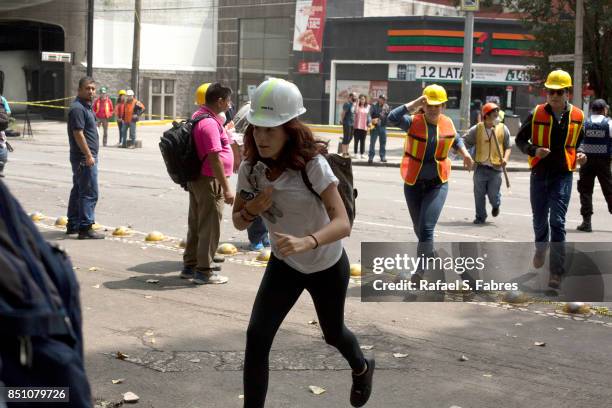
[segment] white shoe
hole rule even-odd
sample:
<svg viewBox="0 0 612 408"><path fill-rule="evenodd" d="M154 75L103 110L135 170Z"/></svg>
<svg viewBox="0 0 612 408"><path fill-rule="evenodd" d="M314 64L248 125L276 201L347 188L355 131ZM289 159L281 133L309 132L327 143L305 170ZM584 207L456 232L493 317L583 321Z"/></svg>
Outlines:
<svg viewBox="0 0 612 408"><path fill-rule="evenodd" d="M364 159L365 158L363 154L361 154L360 157L362 159Z"/></svg>

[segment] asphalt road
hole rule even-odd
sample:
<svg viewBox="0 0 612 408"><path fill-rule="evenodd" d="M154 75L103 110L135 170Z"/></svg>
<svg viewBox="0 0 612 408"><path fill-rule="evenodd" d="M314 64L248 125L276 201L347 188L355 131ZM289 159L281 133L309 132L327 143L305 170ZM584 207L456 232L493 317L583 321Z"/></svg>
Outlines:
<svg viewBox="0 0 612 408"><path fill-rule="evenodd" d="M156 143L162 127L140 127L144 148L132 150L103 147L100 154L100 199L95 218L104 226L130 225L137 232L125 239L113 238L95 242L67 239L61 230L52 226L55 217L65 214L71 180L64 123L38 122L34 124L35 139L11 141L15 149L6 168L6 182L28 212L39 211L49 217L39 227L48 239L60 241L72 257L81 284L84 312L87 367L92 387L100 406L121 400L121 394L131 390L141 397L139 405L155 407L241 407L244 337L252 303L264 268L245 249L225 262L222 272L231 278L228 285L196 287L178 277L182 259L177 243L186 233L187 195L167 177ZM359 283L351 281L345 314L348 326L354 330L362 345L373 347L365 353L376 355L378 369L370 407L558 407L605 408L612 399L612 342L612 319L599 315L571 317L560 313L558 304L532 303L513 307L500 303L362 303L359 298ZM277 335L271 356L271 373L267 407L348 407L350 370L338 353L323 342L318 325L308 323L317 318L309 296L302 296ZM532 241L532 235L527 173L511 173L512 193L504 191L501 215L482 227L473 225L472 174L456 170L452 175L449 195L436 232L438 241L496 241L508 243ZM398 168L354 167L358 195L358 216L351 237L344 242L352 262L359 262L361 241L415 241L404 199ZM598 189L595 201L594 234L575 232L580 216L575 186L568 216L568 240L608 242L612 237L612 221ZM237 232L225 221L221 240L234 242L243 249L247 233ZM157 229L171 238L158 245L145 244L142 234ZM327 391L318 397L308 391L309 384L323 387ZM118 350L130 356L125 362L112 357ZM115 386L110 380L125 379Z"/></svg>

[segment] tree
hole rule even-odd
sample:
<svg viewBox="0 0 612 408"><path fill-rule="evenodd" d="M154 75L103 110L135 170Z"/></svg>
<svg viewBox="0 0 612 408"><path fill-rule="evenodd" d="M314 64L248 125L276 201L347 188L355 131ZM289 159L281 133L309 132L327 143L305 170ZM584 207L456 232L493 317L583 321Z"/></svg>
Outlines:
<svg viewBox="0 0 612 408"><path fill-rule="evenodd" d="M535 77L542 79L546 77L547 73L556 68L562 68L573 74L573 66L572 62L562 63L548 63L548 56L558 54L574 54L575 30L576 0L480 0L481 8L498 9L504 6L509 11L521 14L527 31L535 36L534 50L542 53L543 57L533 57ZM584 22L583 43L584 67L586 74L584 82L588 82L593 90L597 98L603 98L611 102L612 90L612 0L584 0Z"/></svg>

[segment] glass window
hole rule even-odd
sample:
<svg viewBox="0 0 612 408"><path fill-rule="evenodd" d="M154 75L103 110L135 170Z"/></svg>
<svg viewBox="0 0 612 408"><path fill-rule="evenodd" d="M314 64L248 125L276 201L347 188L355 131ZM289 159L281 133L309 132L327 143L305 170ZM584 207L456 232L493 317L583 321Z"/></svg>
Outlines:
<svg viewBox="0 0 612 408"><path fill-rule="evenodd" d="M164 93L167 94L173 94L174 92L174 80L164 80Z"/></svg>
<svg viewBox="0 0 612 408"><path fill-rule="evenodd" d="M161 92L161 80L159 79L153 79L152 82L152 93L155 94L160 94Z"/></svg>
<svg viewBox="0 0 612 408"><path fill-rule="evenodd" d="M265 19L242 19L241 22L241 39L256 39L264 37L265 29Z"/></svg>

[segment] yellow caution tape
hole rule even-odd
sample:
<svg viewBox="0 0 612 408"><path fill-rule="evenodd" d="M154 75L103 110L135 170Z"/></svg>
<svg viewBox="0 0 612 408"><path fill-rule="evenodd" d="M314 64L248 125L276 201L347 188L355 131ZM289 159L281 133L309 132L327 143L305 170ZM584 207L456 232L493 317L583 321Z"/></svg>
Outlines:
<svg viewBox="0 0 612 408"><path fill-rule="evenodd" d="M8 101L9 104L14 104L33 103L41 104L48 103L62 101L70 99L75 98L74 96L69 96L71 97L67 97L56 99L41 101L25 101L27 102L21 101Z"/></svg>

